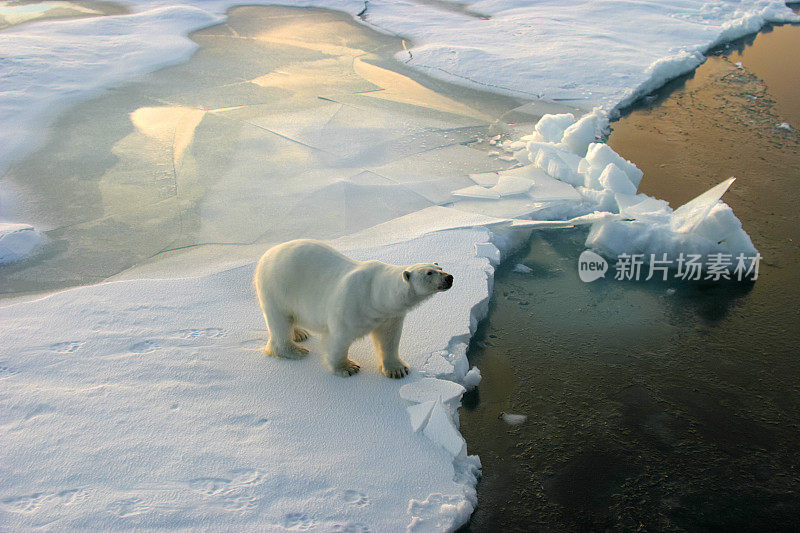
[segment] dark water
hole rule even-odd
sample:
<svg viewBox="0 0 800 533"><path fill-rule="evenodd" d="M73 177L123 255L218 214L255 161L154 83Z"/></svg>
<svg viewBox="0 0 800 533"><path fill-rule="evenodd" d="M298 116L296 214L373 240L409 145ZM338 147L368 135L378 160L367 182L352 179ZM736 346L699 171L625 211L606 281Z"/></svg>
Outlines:
<svg viewBox="0 0 800 533"><path fill-rule="evenodd" d="M735 44L711 59L692 76L676 81L638 105L616 123L608 144L646 172L640 190L679 205L733 174L738 178L724 200L732 206L764 258L755 284L703 284L601 280L587 285L578 279L576 266L586 231L535 233L528 247L498 270L490 313L473 340L469 355L484 377L478 390L466 398L460 425L471 452L481 455L484 476L478 487L479 504L466 531L800 531L800 357L800 311L799 205L800 143L797 132L778 129L774 125L791 120L787 98L797 100L800 90L776 90L762 63L750 57L777 57L785 74L800 72L800 58L789 51L800 48L800 26L785 26ZM497 417L502 412L527 414L527 422L511 427ZM519 261L534 269L529 275L511 271ZM776 34L782 37L777 49L768 47Z"/></svg>

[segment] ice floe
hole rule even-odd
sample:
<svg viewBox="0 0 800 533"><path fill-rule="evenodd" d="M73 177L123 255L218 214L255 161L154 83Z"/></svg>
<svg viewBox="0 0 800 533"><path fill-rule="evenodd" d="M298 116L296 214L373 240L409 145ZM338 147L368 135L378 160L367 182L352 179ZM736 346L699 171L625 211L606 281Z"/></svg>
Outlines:
<svg viewBox="0 0 800 533"><path fill-rule="evenodd" d="M42 241L42 236L31 226L26 224L12 223L0 223L0 265L12 263L24 258L34 251Z"/></svg>
<svg viewBox="0 0 800 533"><path fill-rule="evenodd" d="M510 425L518 425L524 423L527 419L527 415L518 414L514 414L502 412L500 417L503 421Z"/></svg>

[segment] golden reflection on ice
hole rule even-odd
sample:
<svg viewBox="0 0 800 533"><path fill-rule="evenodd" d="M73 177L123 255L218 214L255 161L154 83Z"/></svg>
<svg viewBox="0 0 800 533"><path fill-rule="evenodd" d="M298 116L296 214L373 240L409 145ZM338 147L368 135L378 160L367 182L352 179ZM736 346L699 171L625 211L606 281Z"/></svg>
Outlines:
<svg viewBox="0 0 800 533"><path fill-rule="evenodd" d="M304 23L290 24L259 34L255 39L270 43L297 47L320 52L333 56L358 56L367 53L365 50L352 46L344 36L345 24L341 22L311 24Z"/></svg>
<svg viewBox="0 0 800 533"><path fill-rule="evenodd" d="M125 12L124 8L105 2L101 5L94 6L91 2L72 2L56 0L48 2L0 1L0 30L9 27L37 20L64 18L72 18L113 14Z"/></svg>
<svg viewBox="0 0 800 533"><path fill-rule="evenodd" d="M138 131L156 140L165 145L172 147L173 164L178 167L185 151L193 139L195 130L205 115L206 111L180 106L161 106L159 107L143 107L138 109L130 114L131 121Z"/></svg>
<svg viewBox="0 0 800 533"><path fill-rule="evenodd" d="M472 108L441 95L427 88L413 80L396 72L373 65L356 57L353 63L354 71L362 78L384 89L363 94L366 96L394 101L456 114L474 117L482 120L491 121L491 117L478 112Z"/></svg>
<svg viewBox="0 0 800 533"><path fill-rule="evenodd" d="M103 96L63 112L45 146L9 170L9 180L31 199L30 220L47 229L48 247L38 260L22 269L0 273L1 292L55 288L105 279L133 266L157 260L182 272L192 262L185 258L198 252L209 265L259 254L267 244L300 237L335 238L424 208L450 201L450 191L468 186L470 173L493 171L509 166L471 145L501 116L520 105L518 100L480 93L428 79L393 60L402 47L400 39L375 32L337 12L286 7L244 7L232 9L224 23L194 32L191 37L200 47L187 62L160 70L107 92Z"/></svg>

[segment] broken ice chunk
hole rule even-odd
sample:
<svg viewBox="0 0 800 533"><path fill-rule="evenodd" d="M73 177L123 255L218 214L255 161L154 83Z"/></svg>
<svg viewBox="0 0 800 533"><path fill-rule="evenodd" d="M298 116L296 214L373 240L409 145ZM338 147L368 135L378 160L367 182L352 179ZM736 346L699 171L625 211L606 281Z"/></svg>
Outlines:
<svg viewBox="0 0 800 533"><path fill-rule="evenodd" d="M613 163L609 163L605 168L597 180L604 189L609 189L615 193L633 195L636 193L636 188L629 179L626 173Z"/></svg>
<svg viewBox="0 0 800 533"><path fill-rule="evenodd" d="M566 129L560 142L568 147L571 151L580 156L586 156L588 148L596 139L601 136L603 127L607 120L606 113L599 108L595 108L592 112L584 116L574 124Z"/></svg>
<svg viewBox="0 0 800 533"><path fill-rule="evenodd" d="M453 196L472 198L498 199L501 197L499 193L491 188L486 188L479 185L475 185L452 191Z"/></svg>
<svg viewBox="0 0 800 533"><path fill-rule="evenodd" d="M523 177L511 175L502 172L499 177L498 182L495 186L490 189L501 197L512 196L526 193L534 185L534 181Z"/></svg>
<svg viewBox="0 0 800 533"><path fill-rule="evenodd" d="M477 367L473 366L467 373L464 377L462 381L463 384L467 390L471 390L478 386L482 378L480 371Z"/></svg>
<svg viewBox="0 0 800 533"><path fill-rule="evenodd" d="M527 274L531 273L532 269L525 265L521 263L519 263L514 266L513 271L518 273Z"/></svg>
<svg viewBox="0 0 800 533"><path fill-rule="evenodd" d="M427 422L430 414L436 402L432 400L406 407L409 415L411 425L414 432L417 432L421 430Z"/></svg>
<svg viewBox="0 0 800 533"><path fill-rule="evenodd" d="M436 401L431 411L423 432L424 435L443 448L454 457L466 457L466 443L453 422L451 418L448 410L441 401Z"/></svg>
<svg viewBox="0 0 800 533"><path fill-rule="evenodd" d="M518 425L523 423L527 420L527 415L504 413L504 412L499 416L502 420L510 425Z"/></svg>
<svg viewBox="0 0 800 533"><path fill-rule="evenodd" d="M643 174L643 172L631 162L623 158L612 149L606 143L593 143L589 145L586 156L586 160L593 168L602 170L606 168L608 164L613 163L627 174L632 184L637 188L640 184Z"/></svg>
<svg viewBox="0 0 800 533"><path fill-rule="evenodd" d="M657 221L664 221L672 212L668 202L644 195L645 194L636 195L616 194L615 198L619 207L620 217L634 219L645 219Z"/></svg>
<svg viewBox="0 0 800 533"><path fill-rule="evenodd" d="M581 158L575 154L554 144L537 142L529 142L527 146L530 154L529 158L535 165L544 170L551 176L557 179L576 185L583 185L583 178L578 175L578 168Z"/></svg>
<svg viewBox="0 0 800 533"><path fill-rule="evenodd" d="M42 236L31 226L26 224L12 223L0 223L0 265L11 263L22 259L27 256L42 242Z"/></svg>
<svg viewBox="0 0 800 533"><path fill-rule="evenodd" d="M535 129L543 141L556 143L560 142L565 130L570 126L575 123L575 119L574 115L570 113L564 114L549 114L542 117L536 124Z"/></svg>
<svg viewBox="0 0 800 533"><path fill-rule="evenodd" d="M731 177L685 204L674 211L671 222L671 230L677 233L686 233L690 232L706 217L732 184L735 178Z"/></svg>
<svg viewBox="0 0 800 533"><path fill-rule="evenodd" d="M436 377L443 376L441 377L450 376L454 373L454 365L443 356L448 353L445 351L432 353L420 369L423 372L428 375Z"/></svg>
<svg viewBox="0 0 800 533"><path fill-rule="evenodd" d="M478 185L489 188L497 184L499 177L497 172L486 172L482 173L475 173L469 174L469 178L473 181Z"/></svg>
<svg viewBox="0 0 800 533"><path fill-rule="evenodd" d="M527 149L525 148L513 152L513 156L520 164L526 165L531 163L530 155Z"/></svg>
<svg viewBox="0 0 800 533"><path fill-rule="evenodd" d="M440 400L445 403L454 400L460 399L465 391L463 386L455 382L433 378L424 378L418 381L404 385L400 388L399 393L400 397L407 401L418 403L434 400Z"/></svg>

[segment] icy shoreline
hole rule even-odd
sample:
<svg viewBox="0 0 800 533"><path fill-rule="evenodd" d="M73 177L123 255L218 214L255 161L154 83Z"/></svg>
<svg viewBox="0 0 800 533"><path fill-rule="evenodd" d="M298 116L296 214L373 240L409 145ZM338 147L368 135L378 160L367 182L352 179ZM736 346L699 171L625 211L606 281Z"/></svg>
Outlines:
<svg viewBox="0 0 800 533"><path fill-rule="evenodd" d="M415 312L406 325L403 350L416 372L405 382L389 382L374 372L371 351L363 344L355 349L369 376L357 381L331 381L315 356L295 367L254 354L265 335L250 289L248 267L190 279L163 281L146 279L79 288L3 308L2 372L7 385L2 394L4 432L13 437L5 454L9 482L0 496L10 526L23 527L51 524L61 527L188 527L213 524L222 527L233 518L248 527L355 529L453 529L467 521L475 504L476 460L464 457L447 424L456 427L460 393L440 402L400 390L428 378L462 381L468 369L465 346L488 309L494 266L526 237L524 231L497 230L509 224L505 207L495 213L469 214L460 209L430 208L333 242L358 258L376 258L394 262L437 260L453 269L458 283L446 301L435 299ZM328 413L315 412L307 397L290 384L311 379L316 390L345 397L335 410L342 419L355 412L367 416L368 424L330 428ZM640 90L686 72L703 60L695 52L680 52L674 59L653 63ZM340 465L345 453L362 454L367 462L350 464L354 469L329 468L321 475L318 466L281 451L299 446L312 458L322 451L331 465ZM556 179L561 171L545 158L554 148L525 144L530 164ZM371 452L363 443L376 439L376 427L384 441L408 445L393 455ZM764 11L727 26L716 40L766 22ZM398 474L394 461L405 469L398 493L387 496L371 479L391 479ZM29 449L44 433L52 435L48 444L69 457L49 457L43 448ZM484 202L473 195L491 194L487 207L510 192L462 192L462 202ZM404 399L376 412L360 413L362 404L379 405L387 397ZM617 175L607 172L601 190L626 188ZM279 404L289 396L305 410L287 414ZM530 139L528 143L564 144L564 127L557 138ZM402 4L396 14L384 12L392 29L409 6ZM192 12L184 29L214 18ZM410 49L419 59L437 55L424 45ZM585 170L599 182L606 166ZM322 429L324 434L311 439L318 447L309 448L301 442ZM325 506L338 497L347 505L332 511ZM109 444L94 454L85 455L95 441ZM142 441L139 437L163 435L156 446ZM228 438L238 443L235 452L220 448ZM513 198L525 184L507 182ZM488 191L499 184L499 174L494 182L475 183ZM241 406L253 406L252 413L231 414ZM425 339L420 331L438 331L437 339ZM634 89L613 107L636 98ZM275 390L275 374L288 378ZM116 419L119 428L98 423ZM109 468L95 473L97 461ZM42 461L31 466L31 453ZM380 3L371 15L382 16ZM265 461L264 449L276 453ZM591 138L606 117L593 126ZM169 447L183 441L182 451ZM178 450L182 460L169 460Z"/></svg>

